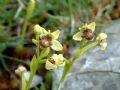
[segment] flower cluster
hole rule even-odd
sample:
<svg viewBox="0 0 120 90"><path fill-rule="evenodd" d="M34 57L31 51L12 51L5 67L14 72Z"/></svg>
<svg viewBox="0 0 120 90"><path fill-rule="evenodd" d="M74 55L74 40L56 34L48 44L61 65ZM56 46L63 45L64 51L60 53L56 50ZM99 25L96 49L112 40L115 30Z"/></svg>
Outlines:
<svg viewBox="0 0 120 90"><path fill-rule="evenodd" d="M36 25L34 27L34 31L36 35L39 35L39 41L38 41L34 39L33 40L34 43L37 44L39 43L41 48L44 48L51 47L53 50L58 51L62 50L63 48L59 41L57 40L60 34L60 32L61 31L57 30L53 32L52 33L49 29L48 31L41 27L42 26ZM74 36L73 34L73 39L79 41L85 40L83 39L90 41L88 40L93 40L94 36L95 26L96 28L96 24L95 22L91 22L93 23L83 25L81 28L78 29L81 31L77 32ZM63 56L62 54L54 54L46 60L46 62L45 66L47 70L49 70L57 68L64 67L66 60ZM101 33L97 36L96 41L98 41L98 46L104 50L107 46L107 42L106 41L107 35L105 33Z"/></svg>
<svg viewBox="0 0 120 90"><path fill-rule="evenodd" d="M60 34L60 32L61 31L57 30L53 32L52 32L49 30L47 31L43 28L38 25L35 25L34 28L34 32L39 35L40 42L39 42L41 47L43 48L50 47L54 50L57 51L59 51L63 49L63 48L59 41L57 41L58 38ZM34 40L33 40L34 42L36 41Z"/></svg>
<svg viewBox="0 0 120 90"><path fill-rule="evenodd" d="M93 23L83 25L82 28L78 28L81 30L79 32L74 35L73 34L73 39L79 41L83 40L84 39L88 40L92 40L94 36L94 34L96 23L95 22L91 22ZM99 42L98 44L102 50L105 50L107 46L106 37L107 39L107 34L105 33L101 33L97 36L96 40Z"/></svg>
<svg viewBox="0 0 120 90"><path fill-rule="evenodd" d="M38 41L34 39L32 40L35 44L39 43L41 48L44 48L51 47L53 50L58 51L62 50L63 48L59 41L57 40L60 34L60 32L61 31L57 30L53 32L52 33L49 29L48 31L41 27L42 26L36 25L34 27L34 31L36 35L39 35L39 41ZM63 67L65 64L65 59L62 54L54 54L49 58L47 59L45 67L47 68L45 69L51 70L51 69Z"/></svg>

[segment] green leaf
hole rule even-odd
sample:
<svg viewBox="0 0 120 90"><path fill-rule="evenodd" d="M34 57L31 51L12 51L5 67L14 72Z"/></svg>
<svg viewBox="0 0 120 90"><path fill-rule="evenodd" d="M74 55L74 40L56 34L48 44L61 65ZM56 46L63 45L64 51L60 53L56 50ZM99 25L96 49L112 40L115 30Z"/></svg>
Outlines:
<svg viewBox="0 0 120 90"><path fill-rule="evenodd" d="M115 0L111 0L111 3L110 3L108 8L107 9L105 13L106 16L110 16L109 15L112 11L115 5L116 1Z"/></svg>
<svg viewBox="0 0 120 90"><path fill-rule="evenodd" d="M26 82L25 77L23 72L22 74L22 90L26 90Z"/></svg>
<svg viewBox="0 0 120 90"><path fill-rule="evenodd" d="M52 76L53 72L54 71L48 71L45 76L45 85L47 86L51 86L52 84L52 78L53 74Z"/></svg>
<svg viewBox="0 0 120 90"><path fill-rule="evenodd" d="M46 90L46 87L44 83L42 82L41 81L41 85L39 90Z"/></svg>
<svg viewBox="0 0 120 90"><path fill-rule="evenodd" d="M2 52L7 48L5 44L3 43L1 43L0 46L0 54Z"/></svg>
<svg viewBox="0 0 120 90"><path fill-rule="evenodd" d="M30 69L31 73L35 73L36 72L37 64L37 60L35 54L32 59L31 66L30 64Z"/></svg>
<svg viewBox="0 0 120 90"><path fill-rule="evenodd" d="M49 46L48 48L43 49L41 53L40 52L40 56L39 60L43 58L47 57L50 51L50 50Z"/></svg>
<svg viewBox="0 0 120 90"><path fill-rule="evenodd" d="M27 90L28 88L29 90L29 88L34 76L37 69L37 66L38 62L35 55L34 55L32 59L32 61L30 67L30 72L31 70L30 76L28 82Z"/></svg>

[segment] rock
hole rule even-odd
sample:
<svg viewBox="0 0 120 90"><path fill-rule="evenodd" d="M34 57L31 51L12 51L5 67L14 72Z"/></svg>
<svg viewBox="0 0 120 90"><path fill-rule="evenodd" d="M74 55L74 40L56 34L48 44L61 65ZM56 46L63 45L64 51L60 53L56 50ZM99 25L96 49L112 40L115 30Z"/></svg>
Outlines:
<svg viewBox="0 0 120 90"><path fill-rule="evenodd" d="M65 81L64 87L60 90L120 90L119 88L120 78L119 74L107 72L93 72L83 73L79 72L67 78L66 83Z"/></svg>
<svg viewBox="0 0 120 90"><path fill-rule="evenodd" d="M117 23L113 23L108 26L110 27L102 31L104 32L111 33L115 33L110 35L109 35L107 40L108 44L108 46L106 50L105 51L101 50L97 47L93 49L88 52L75 62L66 80L65 81L61 90L120 90L120 84L119 86L120 80L120 38L119 40L120 34L120 21L115 22ZM57 80L55 76L61 75L63 73L57 73L57 71L55 71L54 76L53 90L57 90L55 89L59 79L61 78L59 77L57 77Z"/></svg>
<svg viewBox="0 0 120 90"><path fill-rule="evenodd" d="M38 76L39 75L34 75L32 82L30 86L30 88L32 88L36 86L42 82L42 77ZM26 81L28 81L30 76L30 72L28 71L26 71L25 74Z"/></svg>

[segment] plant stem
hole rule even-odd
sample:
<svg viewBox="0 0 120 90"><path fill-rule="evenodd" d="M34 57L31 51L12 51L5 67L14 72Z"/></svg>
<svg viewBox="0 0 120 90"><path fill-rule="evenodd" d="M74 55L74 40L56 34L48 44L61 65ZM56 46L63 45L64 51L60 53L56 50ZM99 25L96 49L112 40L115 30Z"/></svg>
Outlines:
<svg viewBox="0 0 120 90"><path fill-rule="evenodd" d="M74 24L72 11L72 0L68 0L68 4L69 12L70 21L71 27L71 35L73 33L74 29Z"/></svg>
<svg viewBox="0 0 120 90"><path fill-rule="evenodd" d="M39 39L39 35L36 35L36 39L38 43L37 46L36 50L37 56L37 60L38 60L40 53L40 48Z"/></svg>
<svg viewBox="0 0 120 90"><path fill-rule="evenodd" d="M31 83L33 79L34 75L33 73L30 73L30 75L27 86L27 90L29 90Z"/></svg>
<svg viewBox="0 0 120 90"><path fill-rule="evenodd" d="M35 0L30 0L30 2L28 6L27 11L25 18L25 19L22 30L21 39L24 40L26 33L27 27L30 17L31 17L35 7Z"/></svg>
<svg viewBox="0 0 120 90"><path fill-rule="evenodd" d="M65 79L69 71L76 59L77 59L81 56L87 51L94 47L98 44L98 41L96 41L86 46L81 49L77 49L79 50L75 52L77 53L75 53L73 59L68 63L69 64L65 66L64 71L62 75L62 77L58 85L57 90L60 90L60 87L63 82Z"/></svg>
<svg viewBox="0 0 120 90"><path fill-rule="evenodd" d="M22 88L20 89L25 90L26 90L27 86L26 88L26 82L24 74L24 72L22 72L21 75L21 82Z"/></svg>
<svg viewBox="0 0 120 90"><path fill-rule="evenodd" d="M70 21L72 18L72 0L68 0L68 5L69 11Z"/></svg>
<svg viewBox="0 0 120 90"><path fill-rule="evenodd" d="M36 47L36 51L37 57L35 62L37 63L34 63L36 67L35 69L34 67L34 72L32 71L33 69L31 69L30 77L29 77L27 89L29 89L30 86L36 72L38 64L39 64L39 60L40 58L41 60L40 55L40 45L41 44L37 43ZM39 42L39 35L36 35L36 38L37 42ZM43 63L43 61L40 62L41 63Z"/></svg>

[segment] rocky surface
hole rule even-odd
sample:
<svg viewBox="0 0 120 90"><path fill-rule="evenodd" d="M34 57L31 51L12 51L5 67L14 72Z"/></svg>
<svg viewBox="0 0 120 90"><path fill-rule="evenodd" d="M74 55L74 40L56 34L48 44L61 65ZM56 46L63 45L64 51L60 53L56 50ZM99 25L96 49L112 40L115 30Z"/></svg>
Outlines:
<svg viewBox="0 0 120 90"><path fill-rule="evenodd" d="M113 24L113 22L108 28L103 31L109 33L115 33L108 36L107 43L108 41L108 46L106 50L104 51L101 50L97 47L93 49L88 52L78 60L76 61L71 69L70 73L67 78L61 90L120 90L120 55L120 21L117 21L117 22ZM62 73L62 70L58 70L60 71L55 71L54 75L53 90L55 90L58 81Z"/></svg>

